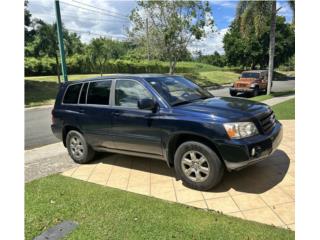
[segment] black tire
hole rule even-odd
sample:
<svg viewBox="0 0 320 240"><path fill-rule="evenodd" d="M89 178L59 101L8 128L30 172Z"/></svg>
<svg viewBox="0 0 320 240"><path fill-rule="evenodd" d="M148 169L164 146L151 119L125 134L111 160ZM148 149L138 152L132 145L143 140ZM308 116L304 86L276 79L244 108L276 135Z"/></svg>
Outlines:
<svg viewBox="0 0 320 240"><path fill-rule="evenodd" d="M199 190L206 191L211 189L217 185L221 180L224 174L224 165L221 161L217 155L211 148L206 145L199 142L189 141L184 143L179 146L175 153L174 160L174 165L176 173L181 179L185 185L191 188ZM205 157L207 161L206 165L208 166L209 172L207 176L204 181L198 182L194 181L189 178L193 176L187 176L183 169L183 165L182 160L185 155L194 151L200 153Z"/></svg>
<svg viewBox="0 0 320 240"><path fill-rule="evenodd" d="M84 137L80 132L74 130L70 130L72 131L69 131L66 137L66 146L68 150L68 152L70 156L76 163L83 164L90 162L94 157L95 156L95 152L87 143ZM77 139L77 144L75 144L75 143Z"/></svg>
<svg viewBox="0 0 320 240"><path fill-rule="evenodd" d="M235 91L230 91L230 95L234 97L235 96L237 95L237 92Z"/></svg>
<svg viewBox="0 0 320 240"><path fill-rule="evenodd" d="M254 97L258 96L259 94L259 88L257 87L255 87L253 92L252 95Z"/></svg>

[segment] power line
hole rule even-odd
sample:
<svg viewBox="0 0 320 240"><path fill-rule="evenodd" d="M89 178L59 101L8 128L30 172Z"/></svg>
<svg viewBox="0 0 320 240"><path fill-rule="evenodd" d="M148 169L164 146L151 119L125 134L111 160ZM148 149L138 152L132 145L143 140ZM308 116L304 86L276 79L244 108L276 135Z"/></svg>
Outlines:
<svg viewBox="0 0 320 240"><path fill-rule="evenodd" d="M105 15L113 17L119 18L120 16L116 16L105 12L98 11L91 9L80 6L74 5L67 2L61 1L61 3L74 7L88 11L89 11ZM127 18L121 16L122 17L120 18L127 19Z"/></svg>
<svg viewBox="0 0 320 240"><path fill-rule="evenodd" d="M106 12L107 12L123 17L128 18L128 16L120 14L119 13L104 9L100 8L97 7L89 4L80 2L75 0L70 0L79 4L80 4L93 8Z"/></svg>
<svg viewBox="0 0 320 240"><path fill-rule="evenodd" d="M81 21L79 20L86 21L86 20L98 22L100 21L101 22L105 22L110 21L110 19L104 18L92 18L84 16L85 17L83 17L80 19L77 20ZM66 14L62 13L62 17L74 18L76 18L74 19L79 18L79 16ZM122 19L118 19L117 21L124 22L128 22L129 20Z"/></svg>

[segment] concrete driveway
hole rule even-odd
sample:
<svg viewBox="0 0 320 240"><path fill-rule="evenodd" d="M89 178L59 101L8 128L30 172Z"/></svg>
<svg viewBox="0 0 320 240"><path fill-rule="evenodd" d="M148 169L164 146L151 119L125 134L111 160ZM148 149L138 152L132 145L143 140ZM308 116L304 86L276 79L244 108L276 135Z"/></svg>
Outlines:
<svg viewBox="0 0 320 240"><path fill-rule="evenodd" d="M66 176L102 185L137 193L170 201L184 204L199 208L215 210L233 216L245 219L287 228L295 229L295 139L294 120L281 121L284 127L284 133L283 140L278 150L270 157L264 161L238 172L226 173L220 186L207 192L203 192L190 189L184 186L181 181L175 178L174 170L168 168L165 162L143 158L132 157L116 154L102 155L94 163L85 165L79 165L62 173Z"/></svg>

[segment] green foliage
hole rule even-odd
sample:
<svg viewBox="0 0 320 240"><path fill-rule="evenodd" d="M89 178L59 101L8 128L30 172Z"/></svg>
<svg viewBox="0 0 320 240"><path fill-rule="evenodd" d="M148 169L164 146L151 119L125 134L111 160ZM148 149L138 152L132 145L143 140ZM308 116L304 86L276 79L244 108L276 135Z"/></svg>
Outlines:
<svg viewBox="0 0 320 240"><path fill-rule="evenodd" d="M197 60L198 61L202 63L210 64L215 66L222 67L226 66L226 59L224 55L220 55L216 50L213 55L200 55Z"/></svg>
<svg viewBox="0 0 320 240"><path fill-rule="evenodd" d="M176 62L182 58L184 59L188 55L187 47L192 38L199 40L205 36L205 27L212 28L213 24L213 20L208 17L210 10L209 2L195 1L137 1L137 7L132 12L130 16L133 26L129 33L129 37L140 46L150 51L153 58L169 61L171 74L175 71Z"/></svg>
<svg viewBox="0 0 320 240"><path fill-rule="evenodd" d="M266 68L268 64L269 38L269 21L267 26L264 31L258 34L254 32L248 33L250 35L243 35L241 32L241 27L238 20L236 18L231 25L229 32L227 32L223 40L227 65L236 66L242 66L242 68L249 68L253 69L258 66L262 69ZM279 65L288 61L290 57L294 55L295 49L295 34L293 29L290 24L285 23L285 18L278 15L276 25L276 38L275 53L274 64L276 68Z"/></svg>

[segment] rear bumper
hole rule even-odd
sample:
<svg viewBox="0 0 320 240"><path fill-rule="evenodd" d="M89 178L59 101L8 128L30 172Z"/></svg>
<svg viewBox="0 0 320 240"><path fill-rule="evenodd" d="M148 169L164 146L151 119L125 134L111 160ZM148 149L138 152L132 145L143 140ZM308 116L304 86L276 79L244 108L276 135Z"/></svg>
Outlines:
<svg viewBox="0 0 320 240"><path fill-rule="evenodd" d="M62 130L61 126L60 126L56 124L52 124L51 127L52 132L54 136L60 140L63 140L62 131Z"/></svg>
<svg viewBox="0 0 320 240"><path fill-rule="evenodd" d="M254 91L254 89L250 88L237 88L231 87L230 90L232 92L250 92L250 93Z"/></svg>
<svg viewBox="0 0 320 240"><path fill-rule="evenodd" d="M239 170L243 168L261 161L265 159L271 155L277 148L282 140L283 132L281 123L277 122L273 130L267 135L259 135L251 137L246 139L234 140L228 140L218 144L218 149L223 159L228 170Z"/></svg>

